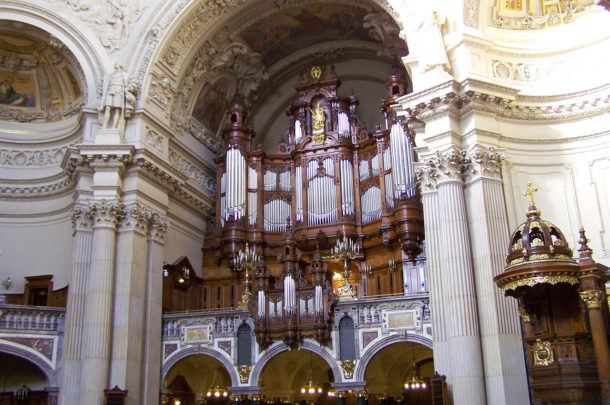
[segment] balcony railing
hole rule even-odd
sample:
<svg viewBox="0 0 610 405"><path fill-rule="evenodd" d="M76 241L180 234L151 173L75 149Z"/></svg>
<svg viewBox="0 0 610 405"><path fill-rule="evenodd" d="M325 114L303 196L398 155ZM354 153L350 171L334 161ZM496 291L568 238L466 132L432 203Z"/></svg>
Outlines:
<svg viewBox="0 0 610 405"><path fill-rule="evenodd" d="M57 307L28 306L20 305L3 305L0 305L0 330L7 331L13 331L21 333L26 331L63 333L66 309Z"/></svg>

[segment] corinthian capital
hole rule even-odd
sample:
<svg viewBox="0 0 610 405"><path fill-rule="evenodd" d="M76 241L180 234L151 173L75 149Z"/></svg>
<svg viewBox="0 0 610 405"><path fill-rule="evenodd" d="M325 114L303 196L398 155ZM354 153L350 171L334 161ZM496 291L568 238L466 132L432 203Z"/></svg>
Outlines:
<svg viewBox="0 0 610 405"><path fill-rule="evenodd" d="M436 186L438 178L437 170L432 167L426 163L415 163L415 173L418 185L420 186L420 190L422 194L434 193L436 190Z"/></svg>
<svg viewBox="0 0 610 405"><path fill-rule="evenodd" d="M119 226L121 231L134 231L146 236L148 229L148 225L149 219L152 214L150 210L137 204L127 208L125 215L121 219Z"/></svg>
<svg viewBox="0 0 610 405"><path fill-rule="evenodd" d="M117 224L125 214L124 205L117 202L109 202L104 199L98 202L90 202L90 208L93 221L93 227L103 227L103 226L116 228Z"/></svg>
<svg viewBox="0 0 610 405"><path fill-rule="evenodd" d="M90 208L86 206L75 205L74 204L72 208L71 220L74 232L81 231L90 231L92 228L92 213Z"/></svg>
<svg viewBox="0 0 610 405"><path fill-rule="evenodd" d="M424 160L427 169L421 171L423 172L428 171L427 175L429 179L435 179L435 186L448 182L462 182L463 178L462 176L465 165L468 161L466 153L460 149L455 148L445 152L438 152L432 157Z"/></svg>
<svg viewBox="0 0 610 405"><path fill-rule="evenodd" d="M160 214L156 213L152 213L148 221L148 237L158 242L163 243L164 239L168 226L168 222L166 218Z"/></svg>
<svg viewBox="0 0 610 405"><path fill-rule="evenodd" d="M501 180L501 169L504 156L492 147L486 149L479 146L476 146L468 152L464 173L467 181L475 180L479 178L483 178L497 180Z"/></svg>

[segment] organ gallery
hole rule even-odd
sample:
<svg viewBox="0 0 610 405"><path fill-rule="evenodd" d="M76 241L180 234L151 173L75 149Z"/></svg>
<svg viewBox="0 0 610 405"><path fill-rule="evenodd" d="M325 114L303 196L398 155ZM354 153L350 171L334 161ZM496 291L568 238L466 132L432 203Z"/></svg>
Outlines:
<svg viewBox="0 0 610 405"><path fill-rule="evenodd" d="M423 214L415 182L413 140L390 107L396 98L405 94L408 83L404 72L397 67L391 71L386 82L388 94L381 107L386 121L371 131L360 122L357 111L358 100L352 92L347 98L337 95L341 82L331 65L312 63L304 69L295 86L298 97L286 111L290 125L281 137L275 153L268 153L251 145L254 134L244 102L237 95L229 105L223 148L216 158L217 198L215 224L208 232L204 244L203 276L189 296L198 295L185 304L181 298L165 305L167 309L185 309L195 304L208 309L247 305L256 319L256 336L259 344L266 346L274 339L282 339L292 346L307 336L328 344L332 306L338 300L351 300L371 295L403 293L402 262L414 262L421 253L423 237ZM257 261L248 276L235 265L239 252L245 249L257 255ZM352 257L342 259L333 254L341 244L353 251ZM288 318L288 327L282 326Z"/></svg>

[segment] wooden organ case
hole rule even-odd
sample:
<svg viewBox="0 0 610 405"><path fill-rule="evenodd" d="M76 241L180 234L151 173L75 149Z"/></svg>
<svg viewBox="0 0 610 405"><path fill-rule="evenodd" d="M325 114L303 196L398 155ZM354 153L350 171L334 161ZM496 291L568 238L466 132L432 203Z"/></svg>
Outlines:
<svg viewBox="0 0 610 405"><path fill-rule="evenodd" d="M397 97L406 94L407 81L405 73L394 67L387 80L388 98L381 107L386 119L385 130L378 126L375 132L369 132L361 123L356 112L358 101L353 94L348 97L337 96L340 83L333 66L313 63L304 70L295 87L299 97L287 110L290 126L278 143L277 153L264 153L261 147L252 151L253 126L247 124L247 109L237 96L230 105L224 135L225 148L217 157L217 202L215 224L205 235L203 264L204 308L238 306L245 285L243 272L237 272L234 260L247 243L261 258L250 277L252 292L247 305L255 321L255 331L258 343L264 347L279 338L292 347L306 336L325 344L329 344L333 305L337 299L332 273L341 271L343 264L327 260L330 248L343 234L359 247L358 255L351 262L350 281L359 297L366 295L366 279L379 274L389 274L390 285L382 287L378 276L376 293L402 293L402 266L390 266L401 260L414 260L419 253L423 236L423 213L415 182L413 141L390 107Z"/></svg>

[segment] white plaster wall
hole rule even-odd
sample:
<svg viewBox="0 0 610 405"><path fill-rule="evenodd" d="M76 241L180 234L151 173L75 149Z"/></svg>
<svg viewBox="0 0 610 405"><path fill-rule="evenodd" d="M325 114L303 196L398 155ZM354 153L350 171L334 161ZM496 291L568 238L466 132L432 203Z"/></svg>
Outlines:
<svg viewBox="0 0 610 405"><path fill-rule="evenodd" d="M72 239L72 228L69 209L58 213L43 215L0 217L0 280L10 276L13 281L12 287L7 291L1 286L2 292L11 293L23 293L25 282L24 276L53 274L53 289L64 288L69 283Z"/></svg>
<svg viewBox="0 0 610 405"><path fill-rule="evenodd" d="M170 200L170 205L168 211L168 216L170 224L165 237L165 243L163 257L164 262L172 263L182 256L187 256L197 275L201 276L203 258L201 249L203 245L203 233L205 229L205 223L201 217Z"/></svg>

